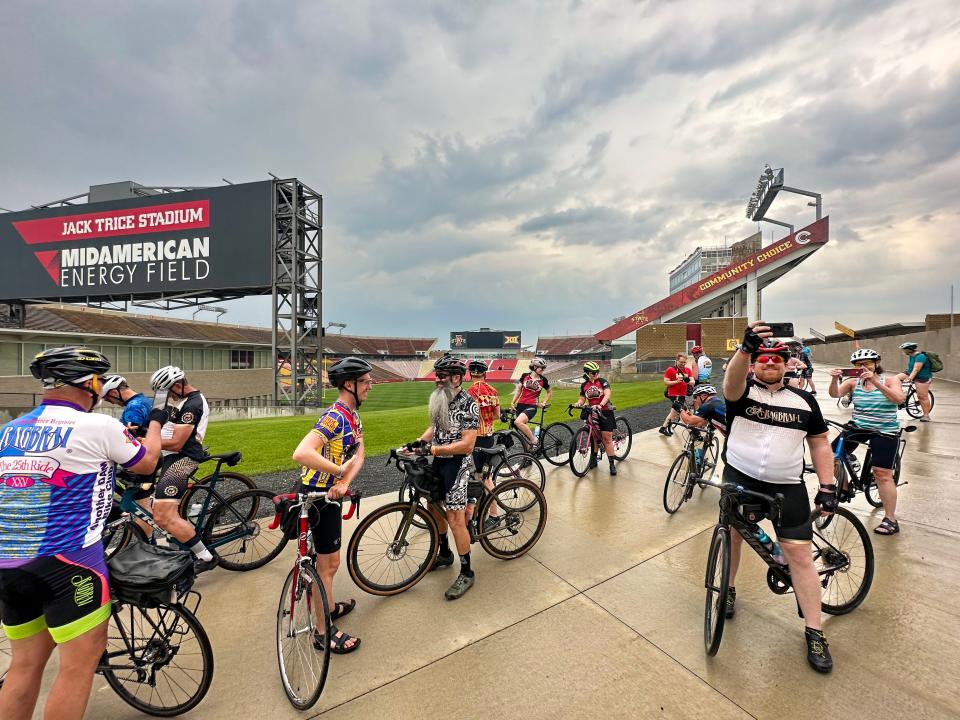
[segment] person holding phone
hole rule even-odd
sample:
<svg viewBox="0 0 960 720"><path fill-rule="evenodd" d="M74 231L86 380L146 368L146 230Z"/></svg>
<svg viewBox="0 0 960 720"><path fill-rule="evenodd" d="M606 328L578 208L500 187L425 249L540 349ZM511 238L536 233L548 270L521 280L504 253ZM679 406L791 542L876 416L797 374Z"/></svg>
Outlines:
<svg viewBox="0 0 960 720"><path fill-rule="evenodd" d="M665 394L671 402L671 408L659 430L660 434L668 437L673 435L671 423L679 417L679 413L685 409L688 390L693 387L695 379L692 369L687 366L687 356L683 353L677 353L675 365L665 371L663 380L666 386Z"/></svg>
<svg viewBox="0 0 960 720"><path fill-rule="evenodd" d="M893 467L897 452L897 439L888 435L880 435L868 432L875 431L896 435L900 429L897 413L899 405L904 402L904 393L899 379L894 375L885 374L880 364L881 355L872 349L862 348L854 351L851 357L851 363L860 375L840 381L844 371L838 368L830 369L831 381L828 394L833 398L840 398L852 392L853 413L849 426L867 431L859 439L869 443L872 455L873 473L884 508L884 519L873 531L881 535L893 535L900 531L896 515L897 490L893 475ZM855 432L845 441L845 450L849 456L860 446Z"/></svg>

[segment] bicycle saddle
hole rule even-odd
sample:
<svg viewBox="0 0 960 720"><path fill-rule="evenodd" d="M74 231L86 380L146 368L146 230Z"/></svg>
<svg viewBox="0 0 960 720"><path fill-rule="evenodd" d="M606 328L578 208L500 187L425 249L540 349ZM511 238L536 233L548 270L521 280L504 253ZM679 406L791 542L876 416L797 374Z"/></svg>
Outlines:
<svg viewBox="0 0 960 720"><path fill-rule="evenodd" d="M505 453L505 447L499 444L488 448L475 447L473 451L475 453L489 457L496 456Z"/></svg>
<svg viewBox="0 0 960 720"><path fill-rule="evenodd" d="M239 450L234 452L221 454L210 454L205 457L203 462L216 459L222 459L228 466L232 467L238 464L242 459L242 454Z"/></svg>

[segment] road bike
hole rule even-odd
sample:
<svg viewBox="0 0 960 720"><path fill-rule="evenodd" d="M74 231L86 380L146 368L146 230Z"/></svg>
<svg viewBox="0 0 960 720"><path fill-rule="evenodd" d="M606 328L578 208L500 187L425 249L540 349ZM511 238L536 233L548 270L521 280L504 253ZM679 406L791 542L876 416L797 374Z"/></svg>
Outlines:
<svg viewBox="0 0 960 720"><path fill-rule="evenodd" d="M333 634L328 597L314 565L315 553L312 534L309 530L309 511L314 504L323 503L341 505L339 501L328 500L326 491L305 493L297 492L274 496L275 516L269 527L273 531L284 525L285 535L295 534L297 541L297 555L283 585L278 606L276 623L278 664L282 685L290 703L298 710L307 710L317 702L324 688L329 668L330 650ZM356 511L359 518L360 493L346 495L351 501L350 511L342 519L350 519ZM316 637L323 650L318 650L314 643Z"/></svg>
<svg viewBox="0 0 960 720"><path fill-rule="evenodd" d="M688 433L684 448L672 463L667 475L663 491L663 506L668 515L678 511L684 502L691 498L695 487L699 485L703 489L712 477L704 477L717 472L719 453L719 440L712 425L704 427L691 426L683 423L677 424L686 429Z"/></svg>
<svg viewBox="0 0 960 720"><path fill-rule="evenodd" d="M273 532L266 525L274 511L273 502L274 493L261 489L244 490L226 497L217 490L222 465L235 466L242 458L240 452L218 455L209 455L204 461L217 460L216 468L206 483L194 485L194 499L203 494L203 499L184 519L196 527L205 546L220 557L219 566L227 570L244 571L255 569L267 564L283 550L288 538L281 532ZM136 538L155 544L160 537L184 549L190 549L158 527L150 512L137 503L136 496L141 487L132 481L124 490L105 527L102 539L108 558ZM143 532L137 520L152 528L150 536Z"/></svg>
<svg viewBox="0 0 960 720"><path fill-rule="evenodd" d="M919 399L915 382L906 382L902 384L905 393L905 401L898 408L905 409L908 415L916 420L920 418L924 415ZM928 390L931 411L935 403L935 397L932 390Z"/></svg>
<svg viewBox="0 0 960 720"><path fill-rule="evenodd" d="M111 616L108 628L107 647L95 670L122 700L139 711L153 716L170 717L188 712L200 703L209 689L214 671L213 651L208 638L196 615L201 598L200 594L192 590L193 572L182 583L151 598L145 598L138 592L135 600L115 578L111 577ZM0 629L0 687L8 670L10 656L9 641Z"/></svg>
<svg viewBox="0 0 960 720"><path fill-rule="evenodd" d="M570 404L567 411L572 418L574 409L589 410L582 426L575 433L569 445L569 461L572 472L578 477L583 477L591 469L597 465L605 450L599 426L600 411L597 406L582 407ZM612 433L614 449L614 458L618 461L624 460L628 455L632 446L632 429L624 416L615 416L616 425ZM608 403L608 409L615 412L616 408Z"/></svg>
<svg viewBox="0 0 960 720"><path fill-rule="evenodd" d="M438 555L440 534L437 516L442 517L442 482L433 472L426 458L401 448L391 450L386 464L394 463L413 489L407 499L380 507L365 518L352 535L347 550L347 564L350 575L359 588L371 594L384 596L397 594L411 588L426 575ZM543 491L535 484L525 479L512 479L495 485L492 492L482 487L475 511L467 524L471 544L478 542L491 556L505 560L514 559L527 553L541 538L547 519L547 504ZM475 450L495 463L503 463L506 457L506 448L499 446Z"/></svg>
<svg viewBox="0 0 960 720"><path fill-rule="evenodd" d="M756 536L760 521L768 516L775 527L779 527L783 498L781 493L770 496L746 489L736 483L724 482L718 485L721 489L719 520L714 529L709 548L705 578L704 644L708 655L713 656L719 649L725 622L725 613L729 587L731 548L731 531L736 531L767 565L767 585L777 595L787 594L792 588L789 566L776 562L771 552ZM822 527L814 526L811 548L815 565L821 581L821 610L827 614L838 615L849 613L864 601L870 589L874 573L874 555L871 540L861 522L846 508L838 507L831 517L831 522Z"/></svg>
<svg viewBox="0 0 960 720"><path fill-rule="evenodd" d="M543 406L539 416L539 420L530 420L528 424L538 441L538 446L532 450L524 435L516 429L515 422L517 412L515 408L507 408L502 411L500 419L510 427L510 434L514 441L512 445L506 445L508 453L512 453L514 448L518 451L532 454L536 457L546 459L551 465L562 466L569 461L569 444L573 437L573 430L563 422L556 422L543 427L547 409L552 407L548 404Z"/></svg>
<svg viewBox="0 0 960 720"><path fill-rule="evenodd" d="M826 422L839 430L839 434L833 442L834 454L834 467L833 474L837 489L838 500L845 503L852 501L858 490L862 492L870 505L876 508L882 507L882 501L873 475L872 452L868 443L862 468L845 446L847 442L867 443L872 435L881 435L895 439L898 445L893 467L894 481L897 486L906 485L908 481L901 481L902 456L906 446L905 433L911 433L917 430L916 426L908 425L896 433L885 433L873 430L866 430L843 424L827 419ZM803 472L813 472L813 468L805 464ZM828 522L830 516L826 516L817 522Z"/></svg>

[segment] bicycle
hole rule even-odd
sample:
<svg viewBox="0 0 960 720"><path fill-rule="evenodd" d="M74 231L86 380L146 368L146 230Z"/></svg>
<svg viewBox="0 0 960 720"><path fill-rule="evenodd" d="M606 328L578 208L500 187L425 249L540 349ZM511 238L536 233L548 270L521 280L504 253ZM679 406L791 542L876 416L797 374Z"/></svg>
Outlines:
<svg viewBox="0 0 960 720"><path fill-rule="evenodd" d="M136 602L125 597L123 587L114 582L111 588L111 620L108 630L107 647L96 668L114 692L125 702L139 711L153 716L170 717L182 714L196 707L206 695L212 681L214 661L211 643L195 614L202 596L191 588L193 579L192 572L188 581L178 588L169 590L166 597L147 602L140 598ZM0 688L3 683L9 664L9 641L0 629Z"/></svg>
<svg viewBox="0 0 960 720"><path fill-rule="evenodd" d="M274 530L284 523L284 514L298 510L294 527L298 543L293 567L284 581L277 610L277 656L282 685L290 703L298 710L307 710L317 702L325 686L329 665L331 640L333 635L327 594L314 565L313 533L309 532L309 510L313 504L321 502L340 505L339 501L328 500L326 491L302 493L296 492L277 495L273 499L276 510L269 528ZM350 519L356 511L359 518L360 493L346 495L351 501L351 509L342 519ZM313 644L315 637L322 640L323 651L318 653ZM316 610L322 610L322 630L318 627ZM302 661L304 667L297 668ZM284 501L292 504L282 505Z"/></svg>
<svg viewBox="0 0 960 720"><path fill-rule="evenodd" d="M529 443L521 432L516 429L515 422L517 412L515 408L504 409L501 413L501 421L508 424L511 436L514 440L513 446L536 457L541 457L553 465L558 467L566 464L569 459L568 451L570 442L573 437L573 430L563 422L555 422L543 428L546 411L551 407L548 403L542 407L539 420L532 420L528 423L539 443L536 449L531 450Z"/></svg>
<svg viewBox="0 0 960 720"><path fill-rule="evenodd" d="M905 382L901 385L905 391L905 398L904 403L898 406L901 409L905 409L908 415L914 419L918 419L922 417L924 413L920 403L915 382ZM928 390L928 394L930 403L930 409L933 409L935 402L935 397L932 390Z"/></svg>
<svg viewBox="0 0 960 720"><path fill-rule="evenodd" d="M278 555L286 545L287 537L282 533L269 534L263 522L273 511L273 492L261 489L244 490L226 498L217 491L221 465L235 466L242 458L240 452L209 456L204 461L217 460L216 468L207 483L193 486L195 492L204 491L204 497L197 512L190 514L184 518L198 529L202 542L220 557L219 565L227 570L246 571L262 567ZM140 486L131 483L122 493L118 507L112 514L121 516L107 523L101 539L106 550L111 555L128 544L135 536L146 542L155 543L160 535L184 549L189 549L158 527L150 512L137 503L136 496ZM149 539L135 519L145 522L152 530Z"/></svg>
<svg viewBox="0 0 960 720"><path fill-rule="evenodd" d="M792 586L789 567L776 562L771 553L755 536L760 521L768 514L775 527L779 525L783 496L778 493L773 497L743 488L735 483L723 482L718 485L721 489L719 520L714 529L709 549L705 577L704 643L707 654L712 657L718 651L725 622L725 612L729 586L730 558L730 530L734 529L768 566L767 585L777 595L787 594ZM837 615L849 613L864 601L870 589L874 573L874 555L871 541L861 522L846 508L838 507L831 517L831 522L822 527L814 526L812 552L822 587L821 608L826 614ZM744 504L743 499L758 499L758 504Z"/></svg>
<svg viewBox="0 0 960 720"><path fill-rule="evenodd" d="M711 424L701 428L680 423L678 424L687 429L688 433L684 448L672 463L667 475L663 492L663 505L666 512L672 514L678 511L684 502L691 498L695 486L706 487L707 481L704 477L706 470L715 473L718 467L719 449L719 440L715 435L715 429Z"/></svg>
<svg viewBox="0 0 960 720"><path fill-rule="evenodd" d="M391 450L386 464L395 463L413 489L409 499L380 507L365 518L352 535L347 550L347 564L350 575L359 588L371 594L383 596L394 595L413 587L426 575L438 555L440 533L434 511L443 512L438 507L443 491L439 479L434 476L426 458L400 448ZM547 504L543 491L535 484L525 479L513 479L496 485L491 493L483 488L476 510L467 525L471 544L478 542L488 554L499 559L514 559L527 553L541 538L547 519ZM506 460L506 449L502 446L475 450L502 463Z"/></svg>
<svg viewBox="0 0 960 720"><path fill-rule="evenodd" d="M573 416L573 409L590 409L581 428L577 430L569 446L569 460L571 469L575 476L583 477L592 467L596 467L605 450L599 426L599 411L596 406L580 407L572 404L568 406L568 415ZM632 446L632 429L624 416L615 416L616 425L613 431L614 458L619 461L624 460L628 455ZM608 407L612 412L617 409L609 403Z"/></svg>
<svg viewBox="0 0 960 720"><path fill-rule="evenodd" d="M852 439L858 442L866 442L873 434L895 438L898 444L893 470L896 487L908 484L908 481L901 481L901 462L906 443L903 433L912 433L918 429L913 425L906 426L896 433L885 433L873 430L866 430L849 426L827 419L828 424L838 428L839 432L834 450L834 479L837 485L838 500L845 503L852 501L858 490L863 492L868 503L875 508L883 507L872 471L872 452L868 444L862 467L857 466L852 455L845 450L844 446L847 441ZM813 472L813 468L805 465L804 472ZM820 520L828 521L829 516Z"/></svg>

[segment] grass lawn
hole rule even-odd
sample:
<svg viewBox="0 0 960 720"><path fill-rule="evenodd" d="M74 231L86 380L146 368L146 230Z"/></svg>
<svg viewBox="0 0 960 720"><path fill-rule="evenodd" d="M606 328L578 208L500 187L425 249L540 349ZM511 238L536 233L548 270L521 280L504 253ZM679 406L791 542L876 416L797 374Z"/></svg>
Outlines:
<svg viewBox="0 0 960 720"><path fill-rule="evenodd" d="M316 422L315 415L215 422L209 425L205 443L214 452L243 451L244 458L237 471L250 475L294 469L291 456L298 443ZM418 437L428 424L426 405L434 384L425 382L374 385L361 411L368 457L379 455ZM612 385L612 396L615 407L623 409L650 404L663 400L663 385L661 381L622 383ZM548 422L567 420L565 406L576 401L579 394L577 388L558 388L554 391L547 417ZM508 405L514 387L512 383L496 383L503 404Z"/></svg>

